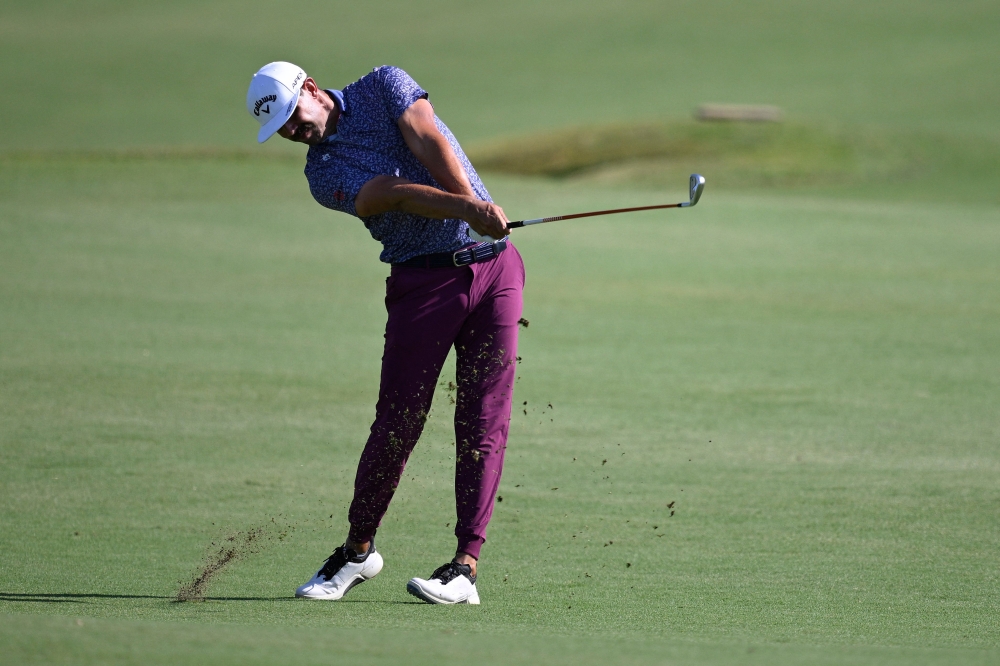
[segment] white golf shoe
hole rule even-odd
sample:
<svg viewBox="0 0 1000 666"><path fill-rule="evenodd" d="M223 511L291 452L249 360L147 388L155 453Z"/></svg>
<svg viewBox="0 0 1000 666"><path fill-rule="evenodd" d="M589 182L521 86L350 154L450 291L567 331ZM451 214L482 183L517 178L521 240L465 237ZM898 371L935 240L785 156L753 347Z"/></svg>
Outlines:
<svg viewBox="0 0 1000 666"><path fill-rule="evenodd" d="M313 578L296 590L295 596L301 598L325 600L339 600L355 586L370 579L379 573L383 566L383 559L376 551L373 539L366 554L360 556L344 545L336 549Z"/></svg>
<svg viewBox="0 0 1000 666"><path fill-rule="evenodd" d="M470 566L452 561L436 569L428 580L413 578L407 583L407 591L412 595L432 604L480 604L478 592L475 585L476 577L472 575Z"/></svg>

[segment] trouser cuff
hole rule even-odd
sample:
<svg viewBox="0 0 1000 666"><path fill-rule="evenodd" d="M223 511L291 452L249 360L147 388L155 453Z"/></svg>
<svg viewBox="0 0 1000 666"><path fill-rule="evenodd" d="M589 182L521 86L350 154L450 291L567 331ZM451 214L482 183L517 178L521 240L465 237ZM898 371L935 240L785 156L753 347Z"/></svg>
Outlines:
<svg viewBox="0 0 1000 666"><path fill-rule="evenodd" d="M363 543L371 541L375 536L377 528L371 527L356 527L352 525L349 531L348 540L353 543Z"/></svg>
<svg viewBox="0 0 1000 666"><path fill-rule="evenodd" d="M466 536L459 536L457 550L465 553L477 559L478 560L480 556L480 550L485 541L483 537L470 535Z"/></svg>

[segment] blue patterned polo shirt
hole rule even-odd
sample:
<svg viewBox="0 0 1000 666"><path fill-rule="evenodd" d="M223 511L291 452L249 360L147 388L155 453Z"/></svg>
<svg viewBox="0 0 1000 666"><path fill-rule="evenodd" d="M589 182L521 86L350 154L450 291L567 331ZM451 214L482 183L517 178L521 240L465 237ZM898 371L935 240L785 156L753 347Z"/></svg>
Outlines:
<svg viewBox="0 0 1000 666"><path fill-rule="evenodd" d="M409 106L428 95L408 74L396 67L382 66L340 91L329 91L342 111L335 133L321 144L309 147L305 171L312 195L323 206L358 217L355 207L355 197L366 182L379 175L395 176L443 190L407 146L396 122ZM468 234L468 223L459 219L437 220L409 213L391 211L386 213L360 218L373 237L384 245L379 259L387 263L401 262L416 256L456 250L472 242ZM435 115L436 125L449 142L466 173L476 196L485 201L492 201L485 187L452 133Z"/></svg>

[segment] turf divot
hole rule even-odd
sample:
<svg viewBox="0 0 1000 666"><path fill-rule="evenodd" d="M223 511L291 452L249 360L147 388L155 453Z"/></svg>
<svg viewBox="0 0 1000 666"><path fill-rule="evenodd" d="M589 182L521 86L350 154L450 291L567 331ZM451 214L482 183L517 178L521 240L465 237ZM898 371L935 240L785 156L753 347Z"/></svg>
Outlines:
<svg viewBox="0 0 1000 666"><path fill-rule="evenodd" d="M190 580L182 583L175 596L175 602L195 602L204 601L209 587L227 567L238 561L259 553L275 540L283 540L294 526L281 526L272 518L269 525L261 525L230 533L212 543L206 551L204 560Z"/></svg>
<svg viewBox="0 0 1000 666"><path fill-rule="evenodd" d="M176 602L204 601L207 589L213 580L228 566L238 560L259 552L267 534L261 526L244 531L236 532L225 537L220 543L214 542L206 555L204 563L200 566L192 580L182 584L175 597Z"/></svg>

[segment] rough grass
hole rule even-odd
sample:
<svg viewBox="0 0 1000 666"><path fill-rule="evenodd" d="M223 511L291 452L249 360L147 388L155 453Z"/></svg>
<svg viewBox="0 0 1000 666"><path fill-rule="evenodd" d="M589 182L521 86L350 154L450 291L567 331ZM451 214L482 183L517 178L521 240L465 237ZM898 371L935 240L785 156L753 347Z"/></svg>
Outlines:
<svg viewBox="0 0 1000 666"><path fill-rule="evenodd" d="M675 122L671 123L619 124L565 129L481 144L472 149L470 155L480 169L519 175L567 176L599 167L637 160L658 159L668 162L734 163L734 171L754 169L762 173L772 173L778 183L850 173L857 169L859 146L847 133L838 134L804 126L779 123L715 122ZM878 155L889 151L876 147L871 152Z"/></svg>
<svg viewBox="0 0 1000 666"><path fill-rule="evenodd" d="M478 169L505 174L567 178L605 185L660 186L682 183L689 172L708 174L713 188L736 189L818 189L909 185L911 193L916 183L931 182L948 198L948 184L966 178L985 183L983 170L996 177L1000 156L1000 144L916 133L876 131L861 127L836 129L798 123L714 122L676 121L575 127L479 143L470 148L470 156ZM995 188L985 187L976 200L997 198Z"/></svg>

